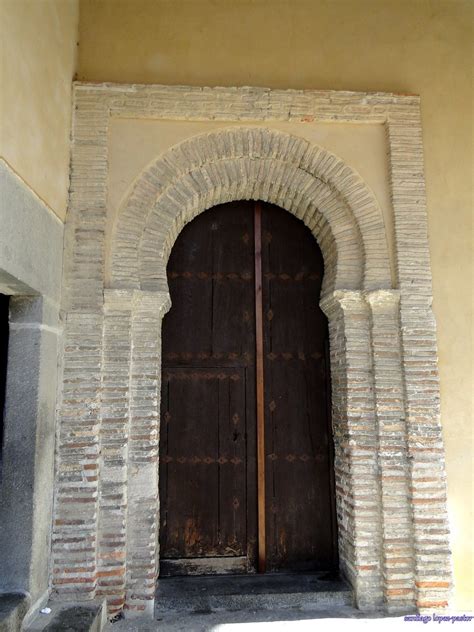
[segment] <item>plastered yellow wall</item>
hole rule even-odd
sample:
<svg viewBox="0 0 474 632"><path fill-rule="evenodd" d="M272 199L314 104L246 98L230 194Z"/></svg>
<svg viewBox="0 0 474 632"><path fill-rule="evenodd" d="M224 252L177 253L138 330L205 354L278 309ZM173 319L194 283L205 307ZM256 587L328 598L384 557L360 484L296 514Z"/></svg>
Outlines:
<svg viewBox="0 0 474 632"><path fill-rule="evenodd" d="M69 142L71 111L71 84L75 70L77 55L77 37L79 6L78 0L0 0L0 155L37 195L63 220L66 212L69 177Z"/></svg>
<svg viewBox="0 0 474 632"><path fill-rule="evenodd" d="M434 307L438 325L443 427L447 453L449 509L452 521L456 589L453 604L459 610L473 609L473 534L472 331L473 305L470 295L472 284L472 86L471 79L473 2L455 0L80 0L80 48L78 74L80 80L201 85L255 85L282 88L334 89L418 93L422 99L430 239L434 289Z"/></svg>

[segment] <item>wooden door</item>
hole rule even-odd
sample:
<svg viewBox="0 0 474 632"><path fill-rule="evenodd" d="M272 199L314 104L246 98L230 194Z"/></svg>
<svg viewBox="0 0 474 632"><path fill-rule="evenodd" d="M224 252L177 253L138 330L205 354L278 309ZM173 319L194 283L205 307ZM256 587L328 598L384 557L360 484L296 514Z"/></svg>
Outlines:
<svg viewBox="0 0 474 632"><path fill-rule="evenodd" d="M312 235L300 221L278 207L238 201L208 210L185 227L175 244L167 267L172 306L163 323L163 364L160 451L160 575L253 572L257 571L330 569L336 562L334 504L329 416L326 321L318 306L323 267L321 254ZM257 379L257 348L260 352L261 379ZM255 279L262 277L262 287L256 291ZM257 434L263 451L257 456ZM261 254L256 254L257 243L261 243Z"/></svg>

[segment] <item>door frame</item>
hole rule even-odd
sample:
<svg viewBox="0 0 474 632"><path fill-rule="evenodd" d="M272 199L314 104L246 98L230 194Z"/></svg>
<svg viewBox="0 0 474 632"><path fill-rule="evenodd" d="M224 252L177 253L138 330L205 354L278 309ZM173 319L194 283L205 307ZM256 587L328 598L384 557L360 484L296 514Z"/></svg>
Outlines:
<svg viewBox="0 0 474 632"><path fill-rule="evenodd" d="M63 306L65 327L62 361L64 376L76 369L77 347L92 327L96 333L90 359L77 378L78 401L60 400L54 535L56 543L72 537L91 547L88 571L81 570L73 548L54 553L51 578L55 591L79 597L107 596L110 614L126 608L127 615L153 613L158 557L156 541L158 410L161 317L170 305L165 273L168 254L182 226L208 207L234 199L260 199L274 203L304 219L320 245L326 266L322 305L329 319L340 567L354 589L356 604L363 609L385 607L388 611L447 606L451 585L444 456L439 410L439 395L423 168L423 147L419 96L323 91L286 91L263 88L217 88L75 84L70 206L66 226ZM222 122L222 128L191 137L163 153L141 170L114 218L107 207L109 127L115 117ZM326 149L305 139L304 125L345 122L383 125L386 132L388 160L387 181L392 198L393 250L389 257L383 214L373 193L352 166ZM121 420L113 438L123 437L119 460L108 456L109 440L106 430L112 408ZM120 557L111 561L101 525L114 523ZM79 462L84 465L78 475L89 481L87 488L68 486L62 474ZM86 418L92 433L71 455L69 443ZM433 524L439 531L436 567L424 581L434 559L429 531ZM426 503L421 474L430 476L438 492ZM111 480L120 503L112 508L103 492ZM277 129L281 121L296 125L291 134ZM406 560L401 581L396 559ZM141 441L131 429L143 429ZM389 542L399 541L396 551ZM65 576L67 568L78 571Z"/></svg>

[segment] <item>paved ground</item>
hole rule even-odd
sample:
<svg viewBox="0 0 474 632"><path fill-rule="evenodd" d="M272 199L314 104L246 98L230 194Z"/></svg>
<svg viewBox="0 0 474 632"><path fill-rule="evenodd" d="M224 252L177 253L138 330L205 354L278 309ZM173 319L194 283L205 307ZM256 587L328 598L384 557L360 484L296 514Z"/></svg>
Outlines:
<svg viewBox="0 0 474 632"><path fill-rule="evenodd" d="M166 578L158 580L156 620L124 619L107 625L106 632L299 632L323 632L334 630L365 630L369 627L380 632L402 628L407 632L416 628L426 630L435 625L437 631L452 625L453 621L440 621L432 612L423 616L411 615L409 620L404 617L388 617L380 613L364 614L352 607L352 598L350 588L339 579L324 573L286 574L252 575L225 577ZM472 621L455 621L462 629L472 628Z"/></svg>
<svg viewBox="0 0 474 632"><path fill-rule="evenodd" d="M349 607L339 607L337 611L331 610L306 611L301 609L296 609L226 612L198 613L177 615L173 614L162 615L159 620L153 622L138 620L121 620L106 627L107 632L245 632L287 632L291 631L300 632L335 630L345 629L348 625L353 630L365 630L368 626L378 630L388 628L395 629L405 627L407 631L422 624L404 622L403 618L380 618L375 615L368 619L358 611Z"/></svg>
<svg viewBox="0 0 474 632"><path fill-rule="evenodd" d="M474 613L467 613L459 619L450 620L448 616L457 614L452 612L394 617L387 617L380 613L364 614L352 607L351 592L347 585L338 578L319 573L293 575L288 574L222 577L170 578L158 580L155 620L143 619L122 619L105 625L105 632L307 632L346 631L347 627L351 628L350 632L369 629L379 632L420 629L438 631L449 629L454 622L457 630L473 629ZM106 618L102 605L95 602L87 604L67 604L51 601L45 614L38 613L33 622L24 629L37 632L97 632Z"/></svg>

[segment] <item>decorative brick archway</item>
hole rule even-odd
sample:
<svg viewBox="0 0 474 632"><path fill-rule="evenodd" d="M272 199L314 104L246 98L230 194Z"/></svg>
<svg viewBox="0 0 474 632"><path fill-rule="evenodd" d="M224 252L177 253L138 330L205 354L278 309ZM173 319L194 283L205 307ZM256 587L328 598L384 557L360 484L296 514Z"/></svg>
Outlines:
<svg viewBox="0 0 474 632"><path fill-rule="evenodd" d="M62 595L107 596L111 614L124 607L129 613L152 612L158 563L158 465L161 319L170 306L165 266L174 241L185 223L209 207L235 199L260 199L281 206L303 220L317 238L326 264L321 305L329 318L337 507L341 569L353 586L357 605L365 609L384 606L390 611L446 605L450 579L447 539L443 454L438 409L435 333L432 314L418 106L417 97L326 93L253 91L268 98L267 105L249 100L243 113L241 102L248 89L187 89L190 100L186 111L181 90L163 87L76 86L76 111L65 273L65 337L53 559L53 585ZM190 138L162 155L139 176L120 211L114 230L110 261L106 262L103 237L106 213L107 131L109 116L171 117L167 109L175 96L174 117L211 118L218 117L224 102L226 120L262 120L261 126L234 127ZM395 275L391 272L383 220L376 199L358 175L335 155L298 137L265 128L263 120L291 115L292 107L301 119L383 121L388 131L397 257ZM111 270L111 287L105 287L105 266Z"/></svg>

